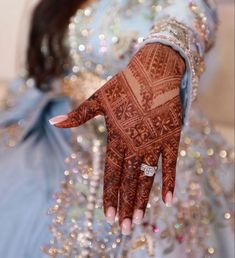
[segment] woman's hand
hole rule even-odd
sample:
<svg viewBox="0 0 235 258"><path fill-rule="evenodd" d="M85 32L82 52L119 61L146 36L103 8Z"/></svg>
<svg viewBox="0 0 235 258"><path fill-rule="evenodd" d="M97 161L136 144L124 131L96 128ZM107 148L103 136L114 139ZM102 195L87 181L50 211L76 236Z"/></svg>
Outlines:
<svg viewBox="0 0 235 258"><path fill-rule="evenodd" d="M170 47L157 43L150 43L141 48L131 59L127 67L114 76L75 110L66 115L55 117L49 121L57 127L64 128L76 127L98 115L105 115L108 134L108 140L104 178L103 206L108 222L113 223L118 209L119 221L123 234L129 234L131 229L131 222L139 224L144 216L154 178L154 176L147 176L141 169L141 164L156 167L160 154L162 154L162 200L170 205L174 191L177 157L181 131L182 111L180 96L180 85L185 69L185 63L179 54ZM120 199L118 208L118 195Z"/></svg>

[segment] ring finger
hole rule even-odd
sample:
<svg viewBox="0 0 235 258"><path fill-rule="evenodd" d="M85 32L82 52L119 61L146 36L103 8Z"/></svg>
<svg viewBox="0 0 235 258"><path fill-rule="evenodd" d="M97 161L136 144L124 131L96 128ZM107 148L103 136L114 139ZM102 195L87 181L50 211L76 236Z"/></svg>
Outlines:
<svg viewBox="0 0 235 258"><path fill-rule="evenodd" d="M133 223L138 224L140 224L145 214L146 209L148 202L150 193L154 180L155 174L151 176L145 175L144 171L141 171L141 172L138 179L138 185L136 193L135 202L134 206ZM142 163L148 165L152 167L156 167L157 165L161 150L160 147L154 151L145 155Z"/></svg>

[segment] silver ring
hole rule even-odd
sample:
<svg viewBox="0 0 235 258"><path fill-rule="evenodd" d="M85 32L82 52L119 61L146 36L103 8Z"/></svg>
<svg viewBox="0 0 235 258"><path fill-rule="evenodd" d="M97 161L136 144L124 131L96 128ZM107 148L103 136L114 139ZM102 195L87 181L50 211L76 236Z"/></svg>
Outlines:
<svg viewBox="0 0 235 258"><path fill-rule="evenodd" d="M146 164L143 164L142 162L141 166L141 170L145 172L143 173L147 176L152 176L156 173L154 172L157 172L158 166L150 166Z"/></svg>

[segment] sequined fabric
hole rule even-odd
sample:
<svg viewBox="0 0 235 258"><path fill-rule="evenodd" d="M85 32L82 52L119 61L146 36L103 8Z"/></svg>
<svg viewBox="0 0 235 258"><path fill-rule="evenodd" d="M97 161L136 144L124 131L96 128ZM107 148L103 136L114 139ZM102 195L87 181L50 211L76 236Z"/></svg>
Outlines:
<svg viewBox="0 0 235 258"><path fill-rule="evenodd" d="M125 67L132 56L140 47L140 43L146 43L152 27L164 28L163 34L173 40L161 41L179 51L186 61L187 69L181 87L181 97L186 108L192 78L190 62L189 50L197 51L204 59L204 51L213 45L216 21L214 1L189 1L125 0L112 1L102 0L78 12L71 20L65 44L69 48L72 59L71 74L65 77L62 83L62 88L45 95L37 91L31 80L16 80L14 90L18 94L8 99L7 109L0 113L0 124L3 129L0 161L0 193L1 197L0 208L0 231L5 233L0 236L0 257L11 258L68 257L72 258L97 257L126 257L130 258L157 257L181 258L222 257L232 257L234 220L233 215L233 206L234 202L233 189L234 151L222 138L194 104L189 114L189 126L184 126L179 149L175 192L172 209L166 208L162 201L162 186L161 169L156 175L147 205L144 223L134 228L130 237L122 237L118 223L111 226L106 222L103 212L103 198L104 164L107 132L102 117L97 118L78 129L55 129L48 124L48 118L71 110L71 103L76 106L89 97L115 74ZM201 40L196 50L192 44L185 48L185 39L184 28L191 33L194 29L194 20L196 27L207 37L206 49L202 48ZM167 12L171 21L168 27L156 21ZM188 22L185 19L189 14L196 18ZM10 134L5 133L9 125L13 126ZM204 66L197 65L197 69L200 74ZM196 58L196 64L203 64L200 58ZM203 28L206 16L209 23ZM48 206L51 216L46 214ZM175 37L176 31L181 38ZM207 27L212 32L207 34ZM149 40L157 41L155 37Z"/></svg>

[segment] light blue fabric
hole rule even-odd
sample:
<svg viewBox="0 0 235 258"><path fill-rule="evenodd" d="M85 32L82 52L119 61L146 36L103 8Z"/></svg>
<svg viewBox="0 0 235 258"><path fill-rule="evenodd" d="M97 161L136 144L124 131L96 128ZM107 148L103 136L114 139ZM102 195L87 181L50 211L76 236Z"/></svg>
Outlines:
<svg viewBox="0 0 235 258"><path fill-rule="evenodd" d="M40 245L48 243L50 234L48 230L48 226L50 222L50 218L47 214L47 210L53 203L52 195L59 189L60 183L63 178L63 172L65 168L64 159L71 151L68 144L69 140L69 130L65 129L59 130L49 124L48 119L61 113L67 113L71 108L67 98L56 98L48 94L44 94L40 92L35 88L30 88L17 102L13 108L0 114L1 122L1 126L10 124L23 118L27 118L29 115L33 118L29 120L23 133L20 142L16 147L5 150L0 154L0 194L1 198L0 205L0 257L3 258L34 258L45 257L40 249ZM20 85L21 81L17 80L13 82Z"/></svg>
<svg viewBox="0 0 235 258"><path fill-rule="evenodd" d="M52 195L59 189L65 167L64 158L72 152L70 144L69 146L70 131L66 129L58 129L52 126L48 123L48 119L56 115L66 113L71 110L69 98L56 96L54 93L43 93L32 86L27 89L22 96L18 98L14 107L0 113L0 127L4 127L21 120L25 120L25 128L21 137L20 143L15 147L7 150L0 148L0 254L0 258L41 258L45 256L40 249L40 245L49 243L51 234L48 229L48 225L51 224L51 218L46 213L48 208L54 203ZM113 75L126 66L130 57L130 53L124 53L126 57L122 60L117 60L115 53L110 46L107 51L107 54L102 56L99 52L99 44L98 35L106 31L100 30L104 10L114 3L109 0L102 0L99 4L97 11L90 26L96 30L90 39L95 51L90 56L83 53L84 60L91 60L98 64L108 64L104 76ZM123 17L120 24L120 36L125 37L135 31L135 38L148 36L147 35L152 24L150 19L144 19L150 9L144 8L136 10L137 15L131 19ZM13 82L10 87L12 91L16 91L24 81L18 79ZM161 258L161 247L157 244L156 257ZM183 87L181 92L183 99L186 94ZM138 257L144 257L143 252L141 249ZM125 0L118 0L119 4L125 3ZM183 85L185 86L187 79L185 75ZM103 23L103 27L109 32L107 27ZM172 254L172 258L179 257L174 254Z"/></svg>

